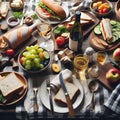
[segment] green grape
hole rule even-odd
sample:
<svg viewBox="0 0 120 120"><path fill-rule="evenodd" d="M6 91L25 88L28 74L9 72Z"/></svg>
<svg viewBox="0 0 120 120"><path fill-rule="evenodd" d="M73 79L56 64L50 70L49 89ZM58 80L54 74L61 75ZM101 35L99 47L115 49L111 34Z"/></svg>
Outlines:
<svg viewBox="0 0 120 120"><path fill-rule="evenodd" d="M40 59L39 58L35 58L34 61L34 63L37 63L35 64L40 63Z"/></svg>
<svg viewBox="0 0 120 120"><path fill-rule="evenodd" d="M31 65L25 65L25 69L30 70L31 70Z"/></svg>
<svg viewBox="0 0 120 120"><path fill-rule="evenodd" d="M35 49L31 49L29 52L32 54L37 54L37 51Z"/></svg>
<svg viewBox="0 0 120 120"><path fill-rule="evenodd" d="M26 57L28 53L26 50L25 53L24 51L22 55Z"/></svg>
<svg viewBox="0 0 120 120"><path fill-rule="evenodd" d="M42 64L40 64L40 68L43 69L44 67L44 65Z"/></svg>
<svg viewBox="0 0 120 120"><path fill-rule="evenodd" d="M31 65L31 60L26 60L25 64L27 65Z"/></svg>
<svg viewBox="0 0 120 120"><path fill-rule="evenodd" d="M34 49L36 50L40 47L37 45L38 44L34 45Z"/></svg>
<svg viewBox="0 0 120 120"><path fill-rule="evenodd" d="M26 46L26 50L28 51L32 49L28 46Z"/></svg>
<svg viewBox="0 0 120 120"><path fill-rule="evenodd" d="M37 58L36 57L36 55L32 54L31 55L31 59Z"/></svg>
<svg viewBox="0 0 120 120"><path fill-rule="evenodd" d="M42 48L38 48L37 52L40 53L38 52L43 52L44 50Z"/></svg>

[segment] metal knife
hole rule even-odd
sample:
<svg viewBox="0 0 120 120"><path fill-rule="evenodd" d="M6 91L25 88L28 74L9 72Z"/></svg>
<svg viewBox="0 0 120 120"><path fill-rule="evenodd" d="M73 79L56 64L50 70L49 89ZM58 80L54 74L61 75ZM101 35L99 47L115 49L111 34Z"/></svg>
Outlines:
<svg viewBox="0 0 120 120"><path fill-rule="evenodd" d="M119 70L120 70L120 66L114 62L108 57L109 60L112 65Z"/></svg>
<svg viewBox="0 0 120 120"><path fill-rule="evenodd" d="M68 93L67 89L64 82L62 73L60 73L59 78L61 85L62 88L64 92L65 98L66 96L67 105L69 109L69 112L70 116L74 116L75 114L73 107L71 102L70 97Z"/></svg>

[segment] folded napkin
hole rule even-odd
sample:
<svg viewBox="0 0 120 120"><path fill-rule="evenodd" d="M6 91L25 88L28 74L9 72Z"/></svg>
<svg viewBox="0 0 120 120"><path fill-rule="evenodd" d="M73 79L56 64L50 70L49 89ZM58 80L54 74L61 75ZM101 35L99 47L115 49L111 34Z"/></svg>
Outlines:
<svg viewBox="0 0 120 120"><path fill-rule="evenodd" d="M53 91L57 91L59 88L60 87L59 74L51 81L51 83L50 84ZM73 80L71 79L72 77L72 72L68 69L63 70L61 71L63 75L63 79L69 81Z"/></svg>
<svg viewBox="0 0 120 120"><path fill-rule="evenodd" d="M118 114L120 114L120 82L115 89L114 89L109 98L106 102L105 105L107 107L111 110Z"/></svg>

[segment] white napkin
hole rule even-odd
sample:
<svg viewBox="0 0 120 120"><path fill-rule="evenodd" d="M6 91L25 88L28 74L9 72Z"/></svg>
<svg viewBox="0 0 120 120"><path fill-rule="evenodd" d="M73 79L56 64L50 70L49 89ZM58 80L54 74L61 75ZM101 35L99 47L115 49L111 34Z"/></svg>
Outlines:
<svg viewBox="0 0 120 120"><path fill-rule="evenodd" d="M59 88L60 87L59 74L50 82L52 83L50 83L53 91L57 91ZM63 79L69 81L73 80L71 79L72 77L72 72L68 69L63 70L61 71L63 75Z"/></svg>

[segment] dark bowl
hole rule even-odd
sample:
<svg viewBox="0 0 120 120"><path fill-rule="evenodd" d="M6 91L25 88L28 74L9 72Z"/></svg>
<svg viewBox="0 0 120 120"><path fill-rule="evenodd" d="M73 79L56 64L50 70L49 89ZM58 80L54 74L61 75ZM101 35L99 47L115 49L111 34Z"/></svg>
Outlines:
<svg viewBox="0 0 120 120"><path fill-rule="evenodd" d="M31 69L26 69L25 65L26 65L25 61L24 64L22 64L21 59L24 55L22 54L26 51L28 50L24 49L19 55L18 58L18 62L19 66L23 69L22 70L28 73L40 73L47 70L50 64L51 58L50 58L50 54L46 49L42 48L43 50L44 51L48 53L49 57L49 58L45 58L45 56L43 60L42 57L39 62L39 63L40 64L38 68L38 65L37 68L34 62L34 59L33 58L29 58L31 59L31 63L35 65L34 66L30 65L32 66ZM40 67L41 63L42 65L42 67ZM38 52L37 56L39 54ZM40 46L39 48L41 48ZM43 68L43 66L44 66L44 67Z"/></svg>
<svg viewBox="0 0 120 120"><path fill-rule="evenodd" d="M90 10L98 17L104 17L108 15L112 12L113 8L113 7L112 3L107 0L93 0L95 1L91 2L90 6ZM109 5L110 9L109 8L108 12L102 13L98 12L98 8L96 6L94 9L93 4L99 2L97 1L101 1L103 3L107 3Z"/></svg>

